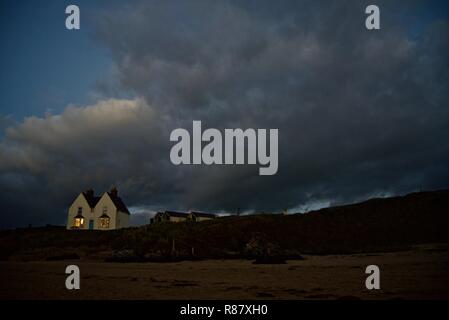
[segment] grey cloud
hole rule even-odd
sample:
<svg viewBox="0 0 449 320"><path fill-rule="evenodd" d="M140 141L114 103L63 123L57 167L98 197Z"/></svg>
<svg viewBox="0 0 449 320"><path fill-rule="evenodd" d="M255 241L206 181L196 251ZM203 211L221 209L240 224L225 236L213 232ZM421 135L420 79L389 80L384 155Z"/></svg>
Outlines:
<svg viewBox="0 0 449 320"><path fill-rule="evenodd" d="M381 2L383 30L371 33L364 29L364 9L368 3L357 1L322 2L302 1L275 3L201 2L142 5L138 10L120 12L119 23L102 20L99 27L99 36L114 55L120 74L122 85L138 93L186 126L194 119L200 119L207 125L215 127L280 127L280 152L281 166L278 176L260 180L245 169L195 169L201 185L192 187L185 195L186 201L209 206L231 205L238 202L244 205L274 208L284 205L294 206L304 199L303 193L310 192L345 201L382 191L403 192L423 187L445 187L442 177L448 177L446 142L435 145L435 139L448 136L447 86L448 62L446 55L448 43L448 20L440 21L421 31L419 37L410 37L410 30L416 22L409 19L405 25L401 14L411 18L409 6L403 8L399 3ZM410 5L418 10L424 3L416 0ZM130 32L121 31L125 25Z"/></svg>

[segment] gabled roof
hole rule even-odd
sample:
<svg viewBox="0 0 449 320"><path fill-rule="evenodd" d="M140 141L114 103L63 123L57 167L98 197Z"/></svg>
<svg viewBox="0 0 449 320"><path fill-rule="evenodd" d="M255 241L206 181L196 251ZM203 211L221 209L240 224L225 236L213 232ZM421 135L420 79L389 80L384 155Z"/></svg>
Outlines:
<svg viewBox="0 0 449 320"><path fill-rule="evenodd" d="M130 214L129 210L128 209L120 197L117 196L110 192L107 192L107 193L116 207L118 211L125 212L123 213Z"/></svg>
<svg viewBox="0 0 449 320"><path fill-rule="evenodd" d="M96 204L97 204L101 197L94 196L92 193L86 192L82 192L83 195L88 203L88 206L89 204L90 208L94 208Z"/></svg>
<svg viewBox="0 0 449 320"><path fill-rule="evenodd" d="M217 216L214 214L210 213L200 212L192 211L191 214L197 217L211 218L215 218Z"/></svg>

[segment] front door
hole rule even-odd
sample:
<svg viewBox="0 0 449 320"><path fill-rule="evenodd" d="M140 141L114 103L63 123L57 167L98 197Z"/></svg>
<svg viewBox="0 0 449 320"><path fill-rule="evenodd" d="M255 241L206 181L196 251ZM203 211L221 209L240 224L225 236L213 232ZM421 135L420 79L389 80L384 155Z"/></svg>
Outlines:
<svg viewBox="0 0 449 320"><path fill-rule="evenodd" d="M94 220L89 220L89 230L93 230L94 228Z"/></svg>

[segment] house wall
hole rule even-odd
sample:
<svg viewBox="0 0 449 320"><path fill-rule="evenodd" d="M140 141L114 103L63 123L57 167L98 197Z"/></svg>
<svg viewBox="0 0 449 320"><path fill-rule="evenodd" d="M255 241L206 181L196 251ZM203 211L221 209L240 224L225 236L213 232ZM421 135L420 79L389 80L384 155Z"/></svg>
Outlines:
<svg viewBox="0 0 449 320"><path fill-rule="evenodd" d="M209 220L211 220L214 218L204 217L198 217L198 216L194 219L198 222Z"/></svg>
<svg viewBox="0 0 449 320"><path fill-rule="evenodd" d="M95 207L94 220L94 229L105 230L117 229L117 210L114 203L113 203L111 199L107 193L104 193L98 202ZM110 220L109 225L109 229L100 228L100 218L103 214L103 208L106 207L107 209L106 214L109 216Z"/></svg>
<svg viewBox="0 0 449 320"><path fill-rule="evenodd" d="M105 192L97 204L95 208L95 217L94 228L101 230L107 230L124 228L129 227L129 218L130 220L129 214L119 211L118 211L109 195ZM100 218L103 214L103 209L105 206L107 209L107 214L110 219L109 229L100 228Z"/></svg>
<svg viewBox="0 0 449 320"><path fill-rule="evenodd" d="M74 222L75 216L79 215L78 214L78 208L81 207L82 209L82 214L85 220L84 225L82 229L88 229L88 224L89 219L93 219L94 214L88 204L84 196L83 196L81 192L80 194L75 200L69 208L68 213L67 226L66 224L67 229L71 229L74 225Z"/></svg>
<svg viewBox="0 0 449 320"><path fill-rule="evenodd" d="M178 217L170 216L169 221L172 222L183 222L187 221L187 218L182 217Z"/></svg>
<svg viewBox="0 0 449 320"><path fill-rule="evenodd" d="M117 228L125 228L129 227L129 225L130 215L126 213L119 211L118 210Z"/></svg>

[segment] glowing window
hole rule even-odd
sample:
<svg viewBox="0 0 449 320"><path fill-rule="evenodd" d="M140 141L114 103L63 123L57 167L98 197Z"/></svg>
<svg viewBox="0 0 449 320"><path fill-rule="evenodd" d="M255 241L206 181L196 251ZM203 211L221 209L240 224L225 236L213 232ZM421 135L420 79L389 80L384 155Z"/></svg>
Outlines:
<svg viewBox="0 0 449 320"><path fill-rule="evenodd" d="M78 228L82 228L84 224L84 218L75 218L75 221L74 226Z"/></svg>
<svg viewBox="0 0 449 320"><path fill-rule="evenodd" d="M100 228L108 229L109 227L110 221L109 217L101 217L100 220Z"/></svg>

